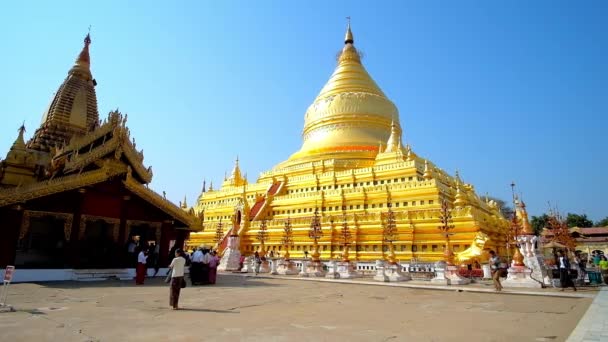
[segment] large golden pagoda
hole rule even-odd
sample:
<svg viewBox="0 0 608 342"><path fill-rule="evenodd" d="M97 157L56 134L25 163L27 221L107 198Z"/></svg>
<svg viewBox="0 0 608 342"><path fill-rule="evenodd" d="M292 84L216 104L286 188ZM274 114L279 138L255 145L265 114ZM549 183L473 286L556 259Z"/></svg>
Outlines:
<svg viewBox="0 0 608 342"><path fill-rule="evenodd" d="M373 260L387 257L389 248L382 234L389 205L396 221L397 237L393 244L397 259L404 260L416 259L431 261L443 259L446 236L440 229L442 213L442 201L447 201L451 216L449 246L461 260L477 257L484 246L504 254L505 232L509 225L494 202L480 199L473 186L462 181L458 175L453 177L415 153L410 146L403 146L401 140L402 131L396 106L390 101L364 68L349 25L342 50L338 57L336 69L305 114L302 147L287 160L261 174L257 182L250 184L242 175L237 159L230 177L225 178L219 189L204 189L193 209L204 217L204 231L190 234L189 246L207 245L216 246L222 251L229 234L239 234L241 253L251 254L262 246L257 238L261 222L268 228L268 240L263 243L264 250L283 255L285 251L282 241L285 223L289 219L292 225L294 245L289 247L291 257L304 257L311 250L313 243L308 233L315 210L319 210L323 232L319 247L322 259L338 258L344 251L340 232L346 223L352 232L350 257L360 260ZM222 234L225 239L217 241Z"/></svg>

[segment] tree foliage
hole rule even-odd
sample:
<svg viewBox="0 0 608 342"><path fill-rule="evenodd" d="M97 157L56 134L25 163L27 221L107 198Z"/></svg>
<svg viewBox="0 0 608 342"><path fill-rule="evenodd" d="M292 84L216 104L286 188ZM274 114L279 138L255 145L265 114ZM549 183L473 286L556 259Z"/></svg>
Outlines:
<svg viewBox="0 0 608 342"><path fill-rule="evenodd" d="M608 216L603 219L596 222L595 225L595 226L600 227L607 227L608 225Z"/></svg>
<svg viewBox="0 0 608 342"><path fill-rule="evenodd" d="M567 218L565 221L562 216L556 213L548 216L547 227L552 231L553 235L552 241L558 242L566 246L566 248L572 251L576 248L576 241L570 234L569 228L567 224Z"/></svg>
<svg viewBox="0 0 608 342"><path fill-rule="evenodd" d="M588 219L586 214L582 214L582 215L572 213L568 213L566 218L566 222L567 226L571 228L574 227L579 227L584 228L593 226L593 222L592 221Z"/></svg>
<svg viewBox="0 0 608 342"><path fill-rule="evenodd" d="M532 216L530 222L530 223L533 228L536 235L540 235L542 233L543 229L547 227L549 218L548 214L544 214L540 216Z"/></svg>

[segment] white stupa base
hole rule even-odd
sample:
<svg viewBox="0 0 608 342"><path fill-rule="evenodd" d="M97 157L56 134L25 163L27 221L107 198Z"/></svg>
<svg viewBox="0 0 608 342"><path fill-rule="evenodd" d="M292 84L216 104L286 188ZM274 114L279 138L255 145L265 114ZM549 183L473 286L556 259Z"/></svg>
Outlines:
<svg viewBox="0 0 608 342"><path fill-rule="evenodd" d="M396 282L407 281L411 280L411 276L407 273L403 273L401 265L397 264L393 264L391 265L387 265L385 268L385 273L389 280L389 282Z"/></svg>
<svg viewBox="0 0 608 342"><path fill-rule="evenodd" d="M312 261L307 265L306 269L306 273L308 273L310 278L311 277L323 277L325 276L325 272L323 269L323 263L319 261Z"/></svg>
<svg viewBox="0 0 608 342"><path fill-rule="evenodd" d="M303 260L302 263L300 273L299 272L298 276L303 277L309 277L309 274L307 272L308 260Z"/></svg>
<svg viewBox="0 0 608 342"><path fill-rule="evenodd" d="M241 273L250 273L254 272L254 269L253 260L251 256L247 257L246 257L243 264L243 268L241 269Z"/></svg>
<svg viewBox="0 0 608 342"><path fill-rule="evenodd" d="M340 274L337 271L338 268L337 263L335 260L331 260L328 264L328 270L325 276L325 278L332 279L336 279L340 278Z"/></svg>
<svg viewBox="0 0 608 342"><path fill-rule="evenodd" d="M295 263L289 260L279 260L277 266L277 274L282 275L295 275L299 273L298 269L296 267Z"/></svg>
<svg viewBox="0 0 608 342"><path fill-rule="evenodd" d="M260 265L259 273L270 273L270 264L267 260L263 260Z"/></svg>
<svg viewBox="0 0 608 342"><path fill-rule="evenodd" d="M503 287L528 288L541 288L543 285L539 282L534 280L529 276L532 274L532 270L529 269L524 266L511 266L508 271L507 279L501 283Z"/></svg>
<svg viewBox="0 0 608 342"><path fill-rule="evenodd" d="M435 276L431 281L432 284L445 285L449 285L450 283L449 279L446 276L446 270L447 266L445 262L444 261L440 261L435 263Z"/></svg>
<svg viewBox="0 0 608 342"><path fill-rule="evenodd" d="M389 282L389 279L385 272L385 270L386 264L384 260L377 260L375 264L376 273L373 278L373 280L383 282Z"/></svg>
<svg viewBox="0 0 608 342"><path fill-rule="evenodd" d="M449 285L463 285L470 284L470 279L466 278L463 277L458 274L458 266L448 265L447 268L445 276L449 281Z"/></svg>
<svg viewBox="0 0 608 342"><path fill-rule="evenodd" d="M238 248L238 238L234 238L235 242L230 245L230 248L226 249L218 267L217 268L218 271L239 271L239 266L241 259L241 253ZM229 239L233 239L232 235Z"/></svg>
<svg viewBox="0 0 608 342"><path fill-rule="evenodd" d="M273 275L278 275L277 269L278 263L281 260L279 259L272 259L272 261L270 263L270 274Z"/></svg>
<svg viewBox="0 0 608 342"><path fill-rule="evenodd" d="M349 279L361 277L359 276L361 275L357 272L355 264L349 261L343 261L337 263L337 274L338 272L340 278L345 279Z"/></svg>

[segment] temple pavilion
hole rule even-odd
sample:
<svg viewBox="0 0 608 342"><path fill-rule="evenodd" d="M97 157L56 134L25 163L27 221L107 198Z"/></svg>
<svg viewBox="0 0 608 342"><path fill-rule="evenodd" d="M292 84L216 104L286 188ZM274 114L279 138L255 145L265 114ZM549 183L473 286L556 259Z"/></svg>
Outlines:
<svg viewBox="0 0 608 342"><path fill-rule="evenodd" d="M227 236L237 234L240 238L240 251L246 255L262 250L280 256L288 247L291 257L306 257L314 244L307 234L316 211L320 217L323 234L319 242L320 259L338 258L349 243L351 259L374 260L386 257L388 246L384 232L390 216L397 232L391 239L398 260L442 260L446 244L461 260L477 257L480 250L490 248L506 255L506 233L510 226L495 202L480 198L472 185L463 181L459 175L451 175L415 152L411 146L402 144L402 126L397 108L374 81L363 65L349 24L335 70L305 113L302 147L285 161L262 173L255 183L249 183L242 173L237 158L232 172L217 189L205 187L193 207L196 213L203 217L203 231L191 234L186 244L191 247L205 245L217 248L222 252L226 245ZM287 223L293 233L293 244L283 242L284 228ZM444 232L437 228L448 225L448 243ZM344 234L345 226L350 234Z"/></svg>
<svg viewBox="0 0 608 342"><path fill-rule="evenodd" d="M143 150L138 150L126 124L128 118L117 110L110 112L105 121L99 119L95 88L97 83L91 74L89 48L92 39L87 35L82 49L66 78L60 86L43 116L41 125L26 143L25 127L21 126L14 142L4 160L0 160L0 218L2 234L0 241L0 266L16 265L18 269L57 269L125 267L131 262L125 258L128 244L133 241L143 248L152 241L159 245L160 266L166 266L170 248L182 246L192 226L196 225L196 218L148 188L153 176L151 167L145 167Z"/></svg>

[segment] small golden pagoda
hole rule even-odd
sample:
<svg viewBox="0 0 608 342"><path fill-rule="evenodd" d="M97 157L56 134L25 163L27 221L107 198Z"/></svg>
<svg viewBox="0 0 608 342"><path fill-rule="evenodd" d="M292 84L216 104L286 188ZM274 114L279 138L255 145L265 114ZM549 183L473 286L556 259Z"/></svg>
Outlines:
<svg viewBox="0 0 608 342"><path fill-rule="evenodd" d="M303 146L285 161L262 173L256 182L251 184L242 175L237 158L231 175L225 178L219 189L204 189L194 206L195 212L204 217L204 231L190 234L189 247L202 245L215 246L222 252L231 233L240 236L240 250L246 255L260 249L260 242L255 239L262 221L268 229L268 239L264 243L265 252L272 251L275 256L285 254L285 247L281 244L285 223L289 218L292 227L294 244L288 247L291 257L302 258L312 252L313 241L309 238L308 233L315 211L320 212L323 235L319 242L321 259L339 258L343 254L340 232L345 221L352 231L350 259L373 260L388 257L389 247L382 235L389 204L394 215L397 231L393 246L397 259L435 261L443 258L447 235L439 230L442 200L448 202L453 222L448 244L461 261L478 257L482 248L492 248L505 255L505 232L509 227L509 221L505 220L495 202L480 199L473 186L462 181L459 175L451 176L428 160L417 155L409 145L402 145L402 129L397 108L378 86L364 68L349 23L343 48L338 56L336 69L304 115ZM218 241L217 227L222 219L224 238Z"/></svg>

